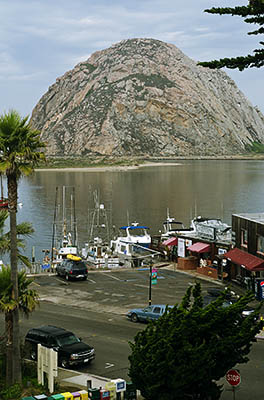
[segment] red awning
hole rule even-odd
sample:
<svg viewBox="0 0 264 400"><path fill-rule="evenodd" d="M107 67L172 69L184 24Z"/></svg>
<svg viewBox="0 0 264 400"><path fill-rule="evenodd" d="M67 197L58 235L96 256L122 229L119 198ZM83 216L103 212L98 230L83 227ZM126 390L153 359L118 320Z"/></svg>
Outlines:
<svg viewBox="0 0 264 400"><path fill-rule="evenodd" d="M210 245L205 243L199 242L196 243L188 247L187 249L190 251L198 253L202 253L209 252L210 250Z"/></svg>
<svg viewBox="0 0 264 400"><path fill-rule="evenodd" d="M250 271L263 271L264 269L264 260L257 257L248 253L237 248L235 248L222 255L226 258L236 264L240 265Z"/></svg>
<svg viewBox="0 0 264 400"><path fill-rule="evenodd" d="M171 238L170 238L163 242L162 245L167 246L173 246L178 244L178 238L174 237L173 237Z"/></svg>

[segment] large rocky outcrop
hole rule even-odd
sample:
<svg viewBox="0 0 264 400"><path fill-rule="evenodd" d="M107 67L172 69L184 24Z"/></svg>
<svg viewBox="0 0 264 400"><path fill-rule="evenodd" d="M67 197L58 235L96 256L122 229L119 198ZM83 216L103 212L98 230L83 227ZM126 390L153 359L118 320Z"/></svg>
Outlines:
<svg viewBox="0 0 264 400"><path fill-rule="evenodd" d="M31 121L34 127L41 130L43 140L47 142L47 153L51 155L112 155L116 156L133 155L168 156L191 155L223 155L242 153L247 146L254 142L264 143L264 116L255 109L224 71L212 70L198 66L196 62L187 57L174 45L151 39L132 39L123 41L105 50L95 52L87 61L79 63L75 68L67 72L52 85L33 110Z"/></svg>

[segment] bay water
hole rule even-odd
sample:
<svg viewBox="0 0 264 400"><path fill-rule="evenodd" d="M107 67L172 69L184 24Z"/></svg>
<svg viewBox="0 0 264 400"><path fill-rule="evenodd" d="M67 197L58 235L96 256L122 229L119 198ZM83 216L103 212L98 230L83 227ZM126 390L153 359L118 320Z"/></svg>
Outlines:
<svg viewBox="0 0 264 400"><path fill-rule="evenodd" d="M225 222L231 224L232 214L237 213L264 212L264 160L190 160L151 166L144 166L134 169L114 169L97 171L76 169L75 171L59 170L35 171L33 175L21 178L19 182L19 200L23 205L18 211L17 217L19 222L26 221L31 222L36 232L27 241L27 245L24 253L31 258L33 245L35 249L35 261L42 261L44 249L51 249L55 204L56 187L66 186L66 197L68 188L75 188L75 206L79 247L82 248L88 237L88 214L93 202L93 194L96 190L99 195L99 200L110 213L110 223L117 228L135 221L150 228L150 234L157 234L161 229L169 209L169 214L189 227L191 219L195 216L214 217L220 218Z"/></svg>

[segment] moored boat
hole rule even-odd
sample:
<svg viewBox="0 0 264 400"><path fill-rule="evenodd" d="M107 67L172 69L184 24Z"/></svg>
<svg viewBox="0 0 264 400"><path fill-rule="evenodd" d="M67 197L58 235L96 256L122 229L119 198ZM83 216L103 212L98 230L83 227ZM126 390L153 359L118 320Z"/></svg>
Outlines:
<svg viewBox="0 0 264 400"><path fill-rule="evenodd" d="M89 265L96 268L118 268L120 265L118 256L115 254L113 254L110 244L110 229L109 224L108 211L103 204L99 202L99 195L96 190L94 193L94 202L95 204L94 209L88 211L88 225L89 231L88 236L88 240L82 249L81 253L83 258L88 261Z"/></svg>
<svg viewBox="0 0 264 400"><path fill-rule="evenodd" d="M148 232L149 228L146 226L140 225L136 222L129 225L120 227L122 235L117 237L113 240L111 240L110 245L114 253L120 258L121 262L127 266L139 266L141 259L142 261L145 257L149 257L152 251L149 247L151 243L151 237Z"/></svg>

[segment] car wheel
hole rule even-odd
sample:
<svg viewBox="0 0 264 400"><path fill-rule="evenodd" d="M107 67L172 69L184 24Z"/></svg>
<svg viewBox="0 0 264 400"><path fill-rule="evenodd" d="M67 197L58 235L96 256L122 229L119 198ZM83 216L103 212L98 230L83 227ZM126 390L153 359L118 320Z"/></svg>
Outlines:
<svg viewBox="0 0 264 400"><path fill-rule="evenodd" d="M68 367L68 363L66 359L62 359L61 362L61 367L63 368L67 368Z"/></svg>
<svg viewBox="0 0 264 400"><path fill-rule="evenodd" d="M83 279L85 282L87 280L87 276L86 275Z"/></svg>
<svg viewBox="0 0 264 400"><path fill-rule="evenodd" d="M138 317L134 312L131 316L131 321L134 322L138 322Z"/></svg>
<svg viewBox="0 0 264 400"><path fill-rule="evenodd" d="M30 356L31 360L36 361L37 359L37 354L36 350L32 349L30 351Z"/></svg>

